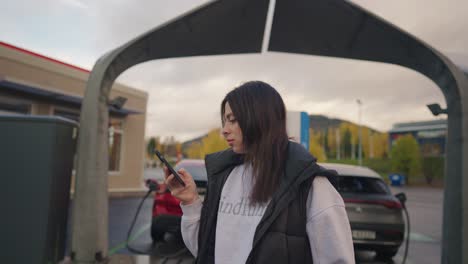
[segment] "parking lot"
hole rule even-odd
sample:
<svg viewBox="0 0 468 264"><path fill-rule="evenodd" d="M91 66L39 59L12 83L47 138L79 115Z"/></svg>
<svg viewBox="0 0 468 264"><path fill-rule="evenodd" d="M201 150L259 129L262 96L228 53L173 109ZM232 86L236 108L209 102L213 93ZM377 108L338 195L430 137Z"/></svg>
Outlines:
<svg viewBox="0 0 468 264"><path fill-rule="evenodd" d="M409 211L411 222L411 228L410 243L407 263L440 263L442 227L442 216L443 190L434 188L420 188L416 187L406 188L392 188L392 193L405 192L408 198L407 205ZM135 213L141 198L114 198L110 200L109 215L109 242L111 255L120 254L134 254L125 247L126 236ZM181 251L181 246L174 244L152 246L150 235L150 230L152 203L152 199L148 198L143 205L141 212L134 228L131 240L131 244L135 248L146 251L148 255L160 255L160 253L164 253L168 255L182 253L179 257L165 259L166 261L173 260L179 263L183 263L190 260L190 253ZM375 260L373 252L356 252L356 257L357 263L383 263ZM403 244L393 262L388 263L401 263L404 252L404 244ZM161 176L160 172L156 171L150 171L145 174L145 178L157 178ZM153 256L152 260L159 260L164 259L159 256Z"/></svg>

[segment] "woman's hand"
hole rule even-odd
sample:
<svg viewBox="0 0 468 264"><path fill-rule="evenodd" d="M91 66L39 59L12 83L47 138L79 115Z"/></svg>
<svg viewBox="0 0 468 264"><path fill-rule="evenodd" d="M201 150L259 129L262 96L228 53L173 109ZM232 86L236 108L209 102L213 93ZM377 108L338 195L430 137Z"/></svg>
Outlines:
<svg viewBox="0 0 468 264"><path fill-rule="evenodd" d="M175 179L173 174L169 174L168 168L164 167L165 177L165 183L171 192L171 196L172 195L181 201L183 205L187 205L192 203L198 199L199 199L199 194L198 196L197 188L192 176L183 168L177 171L179 175L185 183L185 188Z"/></svg>

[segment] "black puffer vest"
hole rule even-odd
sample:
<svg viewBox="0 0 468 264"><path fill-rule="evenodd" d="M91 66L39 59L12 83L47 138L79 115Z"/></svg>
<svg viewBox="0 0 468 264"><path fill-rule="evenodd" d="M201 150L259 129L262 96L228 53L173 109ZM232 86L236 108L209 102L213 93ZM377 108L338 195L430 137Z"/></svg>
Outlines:
<svg viewBox="0 0 468 264"><path fill-rule="evenodd" d="M337 172L327 170L316 164L316 159L307 152L303 146L289 141L285 172L278 189L273 196L255 232L253 246L246 263L312 263L312 257L308 237L306 231L306 202L312 181L318 175L333 178ZM226 181L233 168L243 162L242 157L229 149L224 151L208 155L205 160L208 176L207 190L202 208L198 241L198 255L195 263L209 264L214 263L214 258L217 216L221 192Z"/></svg>

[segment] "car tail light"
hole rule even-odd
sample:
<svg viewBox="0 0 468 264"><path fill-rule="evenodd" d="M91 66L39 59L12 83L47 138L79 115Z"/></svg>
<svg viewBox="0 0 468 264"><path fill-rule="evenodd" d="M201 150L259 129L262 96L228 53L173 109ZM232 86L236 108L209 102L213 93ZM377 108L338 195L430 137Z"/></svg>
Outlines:
<svg viewBox="0 0 468 264"><path fill-rule="evenodd" d="M402 207L401 203L397 201L389 200L371 200L353 199L348 199L344 199L345 204L346 203L352 203L371 204L382 205L390 209L401 209Z"/></svg>
<svg viewBox="0 0 468 264"><path fill-rule="evenodd" d="M159 184L159 188L154 197L153 208L153 217L164 214L181 216L182 212L180 206L180 202L176 197L172 196L169 190L165 184Z"/></svg>

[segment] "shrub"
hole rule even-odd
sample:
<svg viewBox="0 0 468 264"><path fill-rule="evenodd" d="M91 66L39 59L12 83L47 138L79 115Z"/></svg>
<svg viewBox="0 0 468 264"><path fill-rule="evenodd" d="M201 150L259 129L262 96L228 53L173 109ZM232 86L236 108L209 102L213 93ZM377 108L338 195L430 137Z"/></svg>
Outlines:
<svg viewBox="0 0 468 264"><path fill-rule="evenodd" d="M433 180L436 179L443 179L444 175L445 163L445 159L442 157L424 157L422 160L422 171L427 184L432 184Z"/></svg>
<svg viewBox="0 0 468 264"><path fill-rule="evenodd" d="M383 178L387 178L387 177L392 171L392 166L391 161L392 160L383 158L381 159L364 159L363 161L363 165L370 168L380 174Z"/></svg>
<svg viewBox="0 0 468 264"><path fill-rule="evenodd" d="M414 177L419 175L421 170L421 162L419 146L417 142L412 135L408 134L400 137L397 139L391 151L391 160L392 168L393 172L402 174L406 176L406 183L408 183L410 177Z"/></svg>

